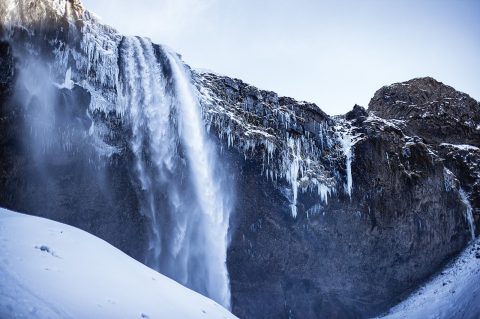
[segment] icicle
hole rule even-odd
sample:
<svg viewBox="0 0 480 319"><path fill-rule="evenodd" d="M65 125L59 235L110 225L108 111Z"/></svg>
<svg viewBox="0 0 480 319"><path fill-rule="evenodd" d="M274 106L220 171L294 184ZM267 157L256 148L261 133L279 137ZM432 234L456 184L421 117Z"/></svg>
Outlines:
<svg viewBox="0 0 480 319"><path fill-rule="evenodd" d="M345 184L344 189L345 187L345 192L351 197L351 196L353 185L351 166L352 158L352 136L346 132L342 132L340 137L340 141L342 148L344 154L346 159L345 161L346 169L346 177L347 181Z"/></svg>
<svg viewBox="0 0 480 319"><path fill-rule="evenodd" d="M292 201L291 205L292 215L295 219L297 215L297 207L298 187L298 183L300 168L299 162L301 157L300 150L300 140L289 137L287 138L289 150L291 153L291 159L288 179L291 185L292 189Z"/></svg>

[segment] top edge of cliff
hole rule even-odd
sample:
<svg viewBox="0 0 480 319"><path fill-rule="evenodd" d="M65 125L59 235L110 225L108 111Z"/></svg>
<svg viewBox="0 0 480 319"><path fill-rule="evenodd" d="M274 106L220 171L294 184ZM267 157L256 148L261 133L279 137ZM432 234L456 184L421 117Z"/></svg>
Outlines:
<svg viewBox="0 0 480 319"><path fill-rule="evenodd" d="M453 87L445 84L431 77L419 77L407 81L395 83L384 86L376 91L369 103L368 110L386 118L406 119L416 115L425 117L428 111L432 115L437 115L448 114L452 117L461 113L467 113L474 120L480 121L480 103L466 93L457 90Z"/></svg>

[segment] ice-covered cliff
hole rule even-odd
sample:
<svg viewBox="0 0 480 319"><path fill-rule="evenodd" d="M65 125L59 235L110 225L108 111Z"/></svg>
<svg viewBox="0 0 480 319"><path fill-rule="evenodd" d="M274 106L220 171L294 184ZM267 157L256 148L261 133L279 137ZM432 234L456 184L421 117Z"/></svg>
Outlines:
<svg viewBox="0 0 480 319"><path fill-rule="evenodd" d="M479 103L468 96L432 79L422 78L387 86L376 92L367 110L357 105L344 116L330 117L312 103L302 102L258 89L238 79L192 70L171 50L142 37L126 37L100 22L77 1L55 0L9 0L0 2L0 205L64 222L91 232L162 273L232 309L236 315L247 318L278 317L310 318L321 317L366 317L381 314L457 254L477 234L480 210L480 133Z"/></svg>

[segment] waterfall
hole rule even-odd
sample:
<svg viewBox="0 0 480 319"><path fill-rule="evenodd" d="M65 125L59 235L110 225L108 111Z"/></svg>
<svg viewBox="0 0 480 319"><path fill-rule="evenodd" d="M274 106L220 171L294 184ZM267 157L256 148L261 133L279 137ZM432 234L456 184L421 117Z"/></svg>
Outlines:
<svg viewBox="0 0 480 319"><path fill-rule="evenodd" d="M473 214L473 210L467 195L463 189L459 187L459 192L461 199L465 206L465 218L468 223L470 233L472 242L475 238L475 224Z"/></svg>
<svg viewBox="0 0 480 319"><path fill-rule="evenodd" d="M155 47L146 39L132 37L123 39L120 46L119 73L119 85L121 89L120 107L131 124L131 149L135 159L134 172L139 185L139 197L141 201L141 212L149 221L149 244L146 259L146 264L229 308L230 304L229 280L226 264L229 218L231 207L231 187L224 187L226 175L217 158L216 149L207 134L200 107L187 70L176 54L159 47Z"/></svg>

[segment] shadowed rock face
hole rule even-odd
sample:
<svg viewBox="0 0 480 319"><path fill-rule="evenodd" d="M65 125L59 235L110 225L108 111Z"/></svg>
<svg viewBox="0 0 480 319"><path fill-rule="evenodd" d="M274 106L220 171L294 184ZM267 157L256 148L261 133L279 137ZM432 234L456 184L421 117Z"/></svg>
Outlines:
<svg viewBox="0 0 480 319"><path fill-rule="evenodd" d="M400 300L402 296L434 272L470 240L469 226L465 218L465 208L457 190L445 187L445 160L434 152L434 147L417 136L407 136L395 123L368 114L358 106L346 116L352 120L348 124L357 140L353 148L354 158L352 163L353 189L351 197L341 193L333 196L326 205L317 196L307 193L300 197L299 215L295 220L289 216L288 203L281 194L282 185L273 185L258 177L259 163L252 160L239 165L242 178L239 182L239 207L228 261L231 279L234 313L246 318L269 317L322 318L328 317L359 318L377 315ZM474 175L476 171L462 167L457 170ZM468 156L475 157L478 151L471 151Z"/></svg>
<svg viewBox="0 0 480 319"><path fill-rule="evenodd" d="M239 80L212 74L192 73L192 80L198 90L206 124L210 129L234 182L236 203L230 228L231 243L228 251L227 262L231 284L233 313L243 318L364 318L379 314L400 300L462 249L471 238L470 226L465 214L470 208L478 228L480 212L480 112L478 103L466 95L430 78L417 79L384 87L376 92L367 110L357 105L346 116L330 117L313 104L278 96L273 92L259 90ZM52 146L48 162L40 162L34 151L37 140L28 123L43 115L35 108L43 103L33 98L28 104L19 98L28 92L18 79L25 54L24 41L38 48L46 62L56 58L53 51L68 47L83 54L78 42L111 37L110 50L115 50L122 37L109 28L93 23L86 30L78 20L76 28L52 14L49 29L33 36L21 30L0 42L0 206L47 217L82 228L106 240L139 260L144 261L147 221L138 211L140 187L133 177L134 158L129 143L131 128L118 112L93 107L98 93L116 95L116 88L96 83L98 91L87 80L96 78L98 69L90 66L84 74L74 59L70 61L77 83L72 90L51 86L55 123L53 130L60 136L73 136L74 147ZM87 134L93 122L105 129L100 142ZM117 150L107 156L96 154L99 142ZM303 173L294 179L290 174L294 163L302 167ZM97 46L102 66L114 67ZM64 27L62 32L55 32L55 22ZM46 43L44 37L56 39ZM291 215L295 206L296 218Z"/></svg>
<svg viewBox="0 0 480 319"><path fill-rule="evenodd" d="M458 178L462 188L469 193L477 222L480 214L480 184L479 180L480 174L480 104L469 96L431 78L419 78L402 83L398 83L386 86L376 92L369 105L369 111L382 118L400 120L399 126L406 134L420 137L443 161L445 166Z"/></svg>

